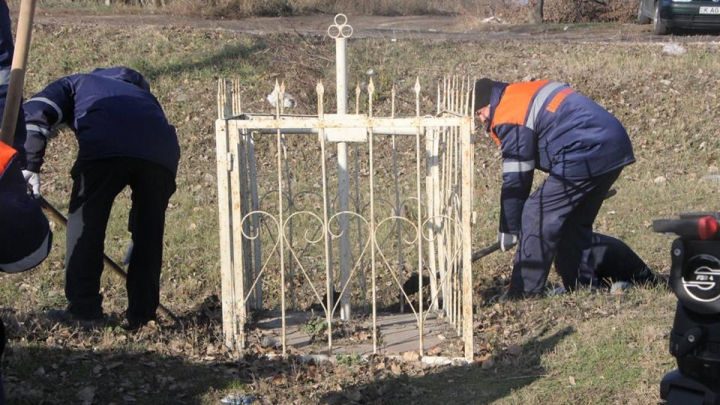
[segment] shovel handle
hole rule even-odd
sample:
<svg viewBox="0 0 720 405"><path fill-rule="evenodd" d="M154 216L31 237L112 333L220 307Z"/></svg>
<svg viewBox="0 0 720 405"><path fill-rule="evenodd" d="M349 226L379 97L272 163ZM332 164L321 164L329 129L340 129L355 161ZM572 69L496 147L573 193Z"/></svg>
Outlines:
<svg viewBox="0 0 720 405"><path fill-rule="evenodd" d="M13 59L7 96L0 129L0 140L8 145L12 146L21 102L23 93L24 79L27 66L27 62L30 46L32 27L35 10L36 0L22 0L20 7L15 48L13 55Z"/></svg>
<svg viewBox="0 0 720 405"><path fill-rule="evenodd" d="M472 262L474 262L500 249L501 246L499 241L491 245L477 251L472 254Z"/></svg>

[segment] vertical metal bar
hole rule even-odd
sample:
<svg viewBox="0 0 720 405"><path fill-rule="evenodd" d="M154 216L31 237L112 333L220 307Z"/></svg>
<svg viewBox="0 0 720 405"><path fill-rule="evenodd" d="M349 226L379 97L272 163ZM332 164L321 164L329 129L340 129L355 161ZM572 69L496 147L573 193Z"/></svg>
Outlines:
<svg viewBox="0 0 720 405"><path fill-rule="evenodd" d="M435 157L432 150L432 146L436 133L434 128L425 131L425 183L426 187L425 194L427 221L426 219L428 239L427 247L428 255L428 266L430 273L430 291L431 305L428 309L437 310L439 300L435 299L438 295L436 256L435 248L436 244L435 235L435 220L433 192L433 179L431 175L435 162Z"/></svg>
<svg viewBox="0 0 720 405"><path fill-rule="evenodd" d="M238 200L240 203L240 216L237 220L239 225L242 225L242 231L235 236L242 245L242 266L243 288L242 292L243 302L245 302L245 298L249 292L245 290L251 285L253 280L252 273L251 241L243 237L243 232L246 236L250 234L250 222L246 221L241 224L243 218L249 212L250 202L250 193L248 192L247 163L247 158L246 154L247 148L247 134L245 130L241 135L237 127L230 134L237 139L237 146L234 140L232 144L236 150L237 162L234 162L237 172L232 176L239 178L239 191ZM235 117L241 114L241 88L238 80L232 80L232 116ZM244 303L243 307L246 315L247 309ZM237 123L234 119L233 123Z"/></svg>
<svg viewBox="0 0 720 405"><path fill-rule="evenodd" d="M241 107L242 109L240 93L241 89L240 85L238 81L233 79L231 82L232 92L232 116L236 116L241 114Z"/></svg>
<svg viewBox="0 0 720 405"><path fill-rule="evenodd" d="M355 211L359 213L361 210L361 204L359 180L359 158L358 143L353 144L354 151L354 155L353 155L355 168L354 169L355 195ZM363 310L367 313L367 293L365 261L364 256L360 258L360 283L363 306ZM358 215L356 218L356 222L358 229L358 255L361 255L363 251L362 221ZM359 115L359 104L361 92L359 82L356 86L355 92L356 100L355 98L356 115Z"/></svg>
<svg viewBox="0 0 720 405"><path fill-rule="evenodd" d="M288 214L292 215L294 208L294 199L292 194L290 170L287 155L287 140L284 134L282 134L282 152L278 151L278 153L282 153L285 175L287 186L288 210L289 210ZM297 305L295 287L295 264L294 260L288 260L288 274L290 279L289 286L291 302L291 308L296 311ZM294 246L294 217L290 217L289 221L288 240L288 247L292 250ZM278 104L280 107L280 113L284 114L284 105L285 85L283 80L280 87L280 92L278 95Z"/></svg>
<svg viewBox="0 0 720 405"><path fill-rule="evenodd" d="M233 305L235 309L238 341L241 349L245 348L245 337L244 328L247 317L247 313L245 301L246 292L245 288L246 284L245 245L243 234L243 223L242 219L245 213L243 208L244 202L242 179L244 172L241 165L244 153L239 136L239 130L237 126L237 120L232 119L228 121L229 145L229 150L233 157L229 170L230 176L232 236L233 253L233 272L234 276L233 283L234 298Z"/></svg>
<svg viewBox="0 0 720 405"><path fill-rule="evenodd" d="M441 165L439 169L439 190L440 212L443 217L443 226L440 233L440 239L442 242L442 249L444 260L440 263L446 272L446 287L443 305L445 313L450 323L454 322L452 315L453 302L452 297L452 269L449 265L450 261L450 256L448 248L447 229L451 224L446 218L448 216L446 194L445 190L446 186L447 156L449 151L448 140L448 135L450 128L447 127L442 130L440 142L443 145L440 159ZM447 88L447 78L443 77L442 85L439 85L442 99L439 102L442 111L446 110Z"/></svg>
<svg viewBox="0 0 720 405"><path fill-rule="evenodd" d="M472 249L471 226L472 204L472 194L473 192L471 159L473 151L471 142L470 123L466 122L461 128L462 148L462 232L463 279L462 282L463 293L463 336L465 356L466 360L472 361L474 356L473 327L473 317L472 310L473 306L472 293Z"/></svg>
<svg viewBox="0 0 720 405"><path fill-rule="evenodd" d="M459 265L460 261L457 255L458 247L461 247L461 237L456 220L451 229L450 239L452 252L455 257L454 267L455 271L454 280L455 290L454 294L455 298L455 323L458 334L460 334L462 326L462 283ZM451 130L451 136L450 140L453 152L450 156L449 177L449 191L452 198L449 202L451 211L453 218L460 218L460 213L455 202L459 187L457 176L458 157L460 154L458 129L454 127ZM448 109L453 112L456 112L456 75L449 77L449 102Z"/></svg>
<svg viewBox="0 0 720 405"><path fill-rule="evenodd" d="M282 355L287 354L286 339L286 304L285 300L286 296L285 285L285 268L284 259L285 247L284 243L285 241L283 229L284 225L283 199L282 150L282 135L281 130L278 126L276 136L277 159L276 163L278 195L278 225L279 251L279 258L280 264L279 268L280 274L281 308L281 313ZM283 102L279 83L276 80L275 89L275 93L278 97L276 105L276 119L280 121L280 107Z"/></svg>
<svg viewBox="0 0 720 405"><path fill-rule="evenodd" d="M422 358L424 354L424 329L423 304L423 289L422 280L423 258L423 246L422 241L423 237L422 218L422 188L420 171L421 167L420 142L421 134L420 127L416 127L416 177L417 199L417 231L418 259L418 268L417 266L419 289L418 293L419 309L418 325L419 327L419 354ZM416 97L416 116L420 118L420 92L421 88L418 76L414 89Z"/></svg>
<svg viewBox="0 0 720 405"><path fill-rule="evenodd" d="M347 214L340 214L339 218L340 234L340 259L341 281L341 290L344 289L341 299L341 320L348 320L350 316L350 288L344 288L349 281L350 275L350 250ZM347 40L342 34L336 38L336 65L337 87L337 115L344 115L347 111ZM338 156L338 177L339 211L343 213L349 211L349 180L347 158L347 142L339 142L337 146Z"/></svg>
<svg viewBox="0 0 720 405"><path fill-rule="evenodd" d="M218 79L218 119L216 123L216 154L218 185L219 222L219 229L221 268L222 320L225 345L234 350L236 346L237 331L235 321L235 308L233 304L235 300L233 287L232 248L231 237L229 174L229 161L232 157L228 151L227 114L227 92L225 79Z"/></svg>
<svg viewBox="0 0 720 405"><path fill-rule="evenodd" d="M374 187L374 135L372 127L368 128L369 134L369 167L370 207L370 228L371 258L371 271L372 307L373 353L377 355L377 319L376 286L376 269L375 265L376 243L375 210ZM373 115L373 101L374 85L371 77L368 86L368 115L371 119Z"/></svg>
<svg viewBox="0 0 720 405"><path fill-rule="evenodd" d="M254 140L252 134L248 134L248 140L247 144L248 152L248 164L250 180L251 205L252 217L252 226L255 232L259 232L260 228L260 218L258 213L259 209L258 181L257 174L257 164L255 156L255 151ZM257 311L262 309L262 288L263 282L261 273L262 267L262 251L261 238L257 237L253 239L253 280L258 279L255 285L254 298L255 298L254 307Z"/></svg>
<svg viewBox="0 0 720 405"><path fill-rule="evenodd" d="M332 273L330 263L331 259L330 254L329 211L327 180L325 137L324 128L319 128L319 140L321 148L322 172L323 194L324 203L323 206L323 230L325 246L326 295L326 319L328 327L328 350L332 354L332 311L334 303L332 296ZM324 87L321 81L317 83L316 90L318 101L318 116L320 120L324 119Z"/></svg>
<svg viewBox="0 0 720 405"><path fill-rule="evenodd" d="M455 150L453 168L453 179L452 181L455 192L461 192L460 168L462 152L462 138L461 129L455 128L453 141L455 145ZM465 282L465 273L458 273L456 277L458 288L458 321L457 325L459 334L465 325L466 320L464 315L466 310L464 291L466 287ZM454 236L454 247L455 251L460 250L464 249L463 240L463 225L455 225ZM452 111L457 113L459 104L458 93L458 77L453 75L452 82ZM462 221L462 212L457 212L457 207L453 208ZM463 260L458 260L456 267L460 270L460 264ZM461 210L464 205L461 200Z"/></svg>
<svg viewBox="0 0 720 405"><path fill-rule="evenodd" d="M451 179L453 155L455 153L453 139L454 128L449 128L445 135L446 151L444 170L443 203L445 207L445 214L451 218L455 219L454 210L454 202L452 196L452 186ZM451 319L453 324L457 325L458 321L457 312L457 302L456 267L457 263L454 254L454 244L453 233L455 228L455 224L453 220L445 230L445 236L447 249L449 258L448 263L448 267L452 273L450 279L450 287ZM452 112L451 103L451 84L450 77L446 76L444 80L444 101L445 109Z"/></svg>
<svg viewBox="0 0 720 405"><path fill-rule="evenodd" d="M401 212L399 186L399 175L396 136L392 135L393 176L394 180L395 202L394 215L400 218ZM403 256L402 221L397 217L394 222L397 229L397 244L398 266L398 279L401 286L404 282ZM396 87L394 83L391 92L391 117L395 118ZM399 294L400 312L404 314L404 308L405 300L402 290Z"/></svg>
<svg viewBox="0 0 720 405"><path fill-rule="evenodd" d="M440 151L441 134L445 132L446 128L438 128L435 133L432 150L435 164L431 173L433 180L433 210L434 214L437 218L435 236L437 240L436 244L437 248L439 269L442 285L441 290L443 302L442 309L447 317L448 299L448 281L447 277L448 271L446 265L445 250L443 234L443 229L446 225L446 220L443 215L442 208L442 202L440 196L440 166L441 164ZM437 113L439 116L442 110L441 105L441 91L440 84L438 84L437 91Z"/></svg>

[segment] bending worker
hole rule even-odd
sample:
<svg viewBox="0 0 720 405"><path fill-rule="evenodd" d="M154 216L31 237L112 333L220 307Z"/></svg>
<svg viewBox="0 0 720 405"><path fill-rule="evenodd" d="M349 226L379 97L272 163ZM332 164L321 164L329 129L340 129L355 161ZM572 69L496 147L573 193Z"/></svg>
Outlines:
<svg viewBox="0 0 720 405"><path fill-rule="evenodd" d="M501 148L503 161L500 220L498 238L503 252L519 244L515 257L508 297L534 296L543 293L553 260L566 289L571 290L579 286L598 286L598 279L588 261L589 249L592 244L593 224L607 192L619 176L623 168L635 161L630 140L624 128L616 118L596 103L563 84L550 81L538 81L510 84L484 78L475 82L475 95L473 111ZM547 179L531 194L534 169L548 173Z"/></svg>
<svg viewBox="0 0 720 405"><path fill-rule="evenodd" d="M40 190L40 172L48 140L60 124L65 124L74 131L78 144L78 155L71 172L73 183L68 214L65 294L68 301L68 309L50 314L61 320L99 320L103 318L100 282L102 272L105 232L114 199L126 186L130 186L132 204L129 223L134 248L130 257L127 281L128 307L126 313L127 329L136 329L155 319L159 300L159 286L162 261L165 214L169 200L176 187L175 180L180 154L175 128L169 124L160 104L150 91L149 85L140 73L123 66L97 70L90 73L66 76L52 83L25 103L27 130L27 164L25 176L38 194Z"/></svg>

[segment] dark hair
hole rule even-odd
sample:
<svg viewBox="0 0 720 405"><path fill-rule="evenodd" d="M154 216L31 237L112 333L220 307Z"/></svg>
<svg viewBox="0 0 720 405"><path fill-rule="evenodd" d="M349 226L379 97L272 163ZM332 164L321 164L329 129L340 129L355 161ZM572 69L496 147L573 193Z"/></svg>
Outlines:
<svg viewBox="0 0 720 405"><path fill-rule="evenodd" d="M474 92L473 114L479 109L484 107L490 104L490 99L492 91L495 81L488 78L482 78L482 79L475 81Z"/></svg>

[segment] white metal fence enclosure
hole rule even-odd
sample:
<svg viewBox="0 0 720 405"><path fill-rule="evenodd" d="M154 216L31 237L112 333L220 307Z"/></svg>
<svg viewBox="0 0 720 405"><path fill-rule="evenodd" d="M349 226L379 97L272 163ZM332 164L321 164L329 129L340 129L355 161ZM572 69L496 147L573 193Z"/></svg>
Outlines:
<svg viewBox="0 0 720 405"><path fill-rule="evenodd" d="M307 116L284 114L285 84L275 84L275 111L269 114L244 114L240 107L240 87L235 81L219 81L217 133L217 161L222 283L223 329L227 346L245 349L251 314L279 317L282 354L288 353L288 321L300 312L307 323L322 326L316 330L322 345L331 353L349 325L368 325L365 335L373 352L381 352L388 337L383 335L387 323L378 321L381 314L403 314L416 322L417 350L422 357L427 349L425 328L429 319L444 319L462 336L465 359L473 359L471 244L473 181L473 119L469 113L468 94L472 83L467 79L447 78L440 84L427 84L437 96L435 103L423 105L419 79L413 89L415 115L408 117L395 117L395 88L392 92L392 111L389 117L375 117L373 106L375 91L372 79L365 89L355 88L355 114L347 114L346 39L353 33L344 16L338 15L327 33L337 41L337 112L326 112L324 84L316 85L317 115Z"/></svg>

